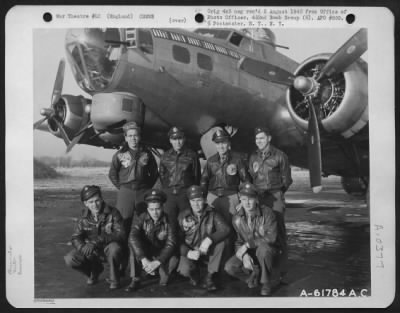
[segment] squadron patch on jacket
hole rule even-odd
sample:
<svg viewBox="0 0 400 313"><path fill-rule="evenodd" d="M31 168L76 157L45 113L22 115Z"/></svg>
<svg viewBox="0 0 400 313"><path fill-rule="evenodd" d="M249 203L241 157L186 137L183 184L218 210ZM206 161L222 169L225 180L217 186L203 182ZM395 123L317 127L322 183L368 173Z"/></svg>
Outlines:
<svg viewBox="0 0 400 313"><path fill-rule="evenodd" d="M184 231L187 231L194 228L196 223L194 219L191 217L186 217L182 220L182 224Z"/></svg>
<svg viewBox="0 0 400 313"><path fill-rule="evenodd" d="M237 166L234 164L229 164L226 169L227 174L233 176L237 174Z"/></svg>
<svg viewBox="0 0 400 313"><path fill-rule="evenodd" d="M126 153L118 153L118 155L117 156L123 167L127 168L128 167L132 164L132 157L130 153L128 152L124 152Z"/></svg>
<svg viewBox="0 0 400 313"><path fill-rule="evenodd" d="M258 172L259 168L260 168L260 164L258 162L254 162L252 166L253 168L253 170L255 173Z"/></svg>
<svg viewBox="0 0 400 313"><path fill-rule="evenodd" d="M149 157L148 153L145 152L141 154L139 160L139 164L143 166L147 165L149 161Z"/></svg>
<svg viewBox="0 0 400 313"><path fill-rule="evenodd" d="M160 231L157 235L158 240L162 241L166 240L167 236L167 231L164 229Z"/></svg>
<svg viewBox="0 0 400 313"><path fill-rule="evenodd" d="M112 222L108 223L107 223L104 228L105 229L105 233L110 234L112 234L113 230L113 226Z"/></svg>
<svg viewBox="0 0 400 313"><path fill-rule="evenodd" d="M105 224L104 229L106 234L111 234L113 231L113 216L110 214L109 214L106 221L105 220Z"/></svg>

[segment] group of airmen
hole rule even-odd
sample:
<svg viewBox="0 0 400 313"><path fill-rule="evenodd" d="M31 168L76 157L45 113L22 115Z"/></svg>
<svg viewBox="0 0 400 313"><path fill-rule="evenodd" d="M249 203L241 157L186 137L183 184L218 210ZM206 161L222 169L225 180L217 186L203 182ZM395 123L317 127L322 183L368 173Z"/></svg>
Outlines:
<svg viewBox="0 0 400 313"><path fill-rule="evenodd" d="M64 257L66 265L85 274L89 285L97 283L106 261L109 265L109 289L120 288L120 278L129 266L131 281L125 290L130 293L140 288L143 274L154 275L158 273L160 285L166 286L171 276L175 271L188 279L192 286L200 285L210 292L217 289L216 276L223 270L245 282L250 289L261 285L260 295L267 296L271 294L271 278L273 270L278 271L282 280L287 272L287 243L284 217L285 213L284 195L292 182L288 158L284 153L271 145L271 134L267 128L255 128L255 142L258 148L248 159L231 150L230 135L223 129L216 130L212 137L217 153L208 159L202 171L197 154L185 145L185 134L181 128L174 127L167 133L172 147L162 155L158 166L152 153L141 142L141 128L134 122L129 122L123 126L125 142L121 149L113 156L108 177L118 190L116 208L109 205L103 200L101 189L94 185L86 185L81 191L81 200L84 205L83 213L77 223L72 239L74 249ZM206 264L207 274L200 276L200 264ZM159 177L161 188L152 189Z"/></svg>

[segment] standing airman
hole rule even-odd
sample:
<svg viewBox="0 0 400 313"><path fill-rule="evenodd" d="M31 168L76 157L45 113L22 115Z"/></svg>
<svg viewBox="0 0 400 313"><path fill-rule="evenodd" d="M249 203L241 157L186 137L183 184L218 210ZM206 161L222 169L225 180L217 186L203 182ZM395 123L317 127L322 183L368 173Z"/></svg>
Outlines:
<svg viewBox="0 0 400 313"><path fill-rule="evenodd" d="M202 173L201 181L201 185L204 191L207 192L207 203L212 206L225 218L226 221L230 226L232 217L239 202L238 195L238 188L241 182L248 182L251 180L245 163L241 155L235 152L230 149L230 136L225 130L219 128L213 135L211 140L216 144L217 153L209 158Z"/></svg>
<svg viewBox="0 0 400 313"><path fill-rule="evenodd" d="M144 195L155 183L158 177L158 171L157 164L151 152L146 148L140 144L141 134L141 130L136 122L128 122L123 127L125 142L121 149L117 152L113 156L109 172L109 177L111 181L118 190L116 207L120 211L124 221L124 226L128 237L134 214L139 215L146 210L146 206L144 202ZM126 256L122 271L124 271L127 263L127 258ZM129 254L127 248L125 254Z"/></svg>
<svg viewBox="0 0 400 313"><path fill-rule="evenodd" d="M185 145L185 135L182 129L177 127L172 127L168 133L169 140L171 144L172 148L164 153L160 160L160 167L159 171L160 175L160 180L163 190L167 194L167 199L164 205L164 211L169 217L173 227L177 229L178 224L177 219L179 213L190 206L186 193L186 189L192 185L198 185L200 180L200 172L201 170L199 160L196 153L187 147Z"/></svg>

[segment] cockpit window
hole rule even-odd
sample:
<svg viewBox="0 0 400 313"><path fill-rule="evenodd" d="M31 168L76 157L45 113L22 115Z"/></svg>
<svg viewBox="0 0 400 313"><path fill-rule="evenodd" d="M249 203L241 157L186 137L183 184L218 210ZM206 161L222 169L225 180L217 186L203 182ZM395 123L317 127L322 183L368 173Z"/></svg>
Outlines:
<svg viewBox="0 0 400 313"><path fill-rule="evenodd" d="M228 30L216 29L203 29L199 28L201 29L196 29L194 32L202 35L206 37L210 37L220 39L226 40L229 36L232 31Z"/></svg>
<svg viewBox="0 0 400 313"><path fill-rule="evenodd" d="M111 81L118 61L121 55L120 40L117 36L119 33L117 29L81 29L77 30L71 30L67 35L67 41L66 46L69 58L73 67L74 74L80 86L85 89L91 91L97 91L105 89Z"/></svg>
<svg viewBox="0 0 400 313"><path fill-rule="evenodd" d="M230 43L232 43L234 45L239 46L241 42L244 37L241 35L235 32L234 32L231 37L230 39Z"/></svg>
<svg viewBox="0 0 400 313"><path fill-rule="evenodd" d="M242 35L236 32L233 32L229 42L236 46L237 46L244 50L262 57L262 49L260 44L255 40Z"/></svg>
<svg viewBox="0 0 400 313"><path fill-rule="evenodd" d="M148 54L153 54L153 41L152 36L150 30L144 29L138 29L138 34L139 48L144 52Z"/></svg>

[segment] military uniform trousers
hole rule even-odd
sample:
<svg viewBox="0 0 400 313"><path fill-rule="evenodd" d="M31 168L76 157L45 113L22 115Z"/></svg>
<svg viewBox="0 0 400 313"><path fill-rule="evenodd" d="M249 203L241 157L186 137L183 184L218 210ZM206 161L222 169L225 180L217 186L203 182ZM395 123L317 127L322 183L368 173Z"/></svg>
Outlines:
<svg viewBox="0 0 400 313"><path fill-rule="evenodd" d="M277 252L275 248L265 244L258 247L254 249L248 249L247 254L248 252L253 260L255 266L259 266L261 274L260 281L262 284L270 282L273 266L274 260ZM249 271L243 267L243 263L240 259L233 255L228 261L225 265L225 271L232 276L236 277L243 281L245 281L248 277Z"/></svg>
<svg viewBox="0 0 400 313"><path fill-rule="evenodd" d="M127 185L122 185L118 191L117 196L117 201L116 206L125 221L127 219L132 219L134 214L139 215L146 211L146 205L144 201L144 195L148 189L144 188L136 189L131 186ZM125 230L129 230L131 225L123 225L130 227Z"/></svg>
<svg viewBox="0 0 400 313"><path fill-rule="evenodd" d="M102 262L106 260L108 262L110 269L110 282L119 282L119 267L121 263L123 250L120 244L116 242L112 242L103 249L104 256L93 255L92 257L88 258L79 251L75 249L71 251L63 257L67 266L76 270L80 272L89 277L92 272L101 272L103 268Z"/></svg>
<svg viewBox="0 0 400 313"><path fill-rule="evenodd" d="M207 266L208 272L211 274L219 272L223 253L225 246L225 242L223 241L215 245L212 245L209 249L207 255L201 255L198 260L191 260L185 256L181 256L180 259L177 271L184 277L190 277L194 271L199 270L198 266L203 262L208 262Z"/></svg>
<svg viewBox="0 0 400 313"><path fill-rule="evenodd" d="M224 254L222 262L225 263L231 256L234 252L234 248L235 232L232 225L232 217L236 212L236 208L239 203L239 199L237 193L230 195L218 196L210 192L209 192L207 196L207 203L215 208L216 211L225 219L226 223L230 226L231 230L231 234L229 236L225 241L226 245Z"/></svg>
<svg viewBox="0 0 400 313"><path fill-rule="evenodd" d="M207 196L207 203L211 206L215 208L217 212L223 216L226 222L230 225L231 225L232 221L232 217L236 212L236 207L237 207L239 203L239 199L237 193L236 193L229 195L218 196L211 192L209 192Z"/></svg>
<svg viewBox="0 0 400 313"><path fill-rule="evenodd" d="M285 202L282 191L275 191L273 192L265 192L260 195L259 199L260 203L269 207L272 208L275 214L277 222L278 234L278 242L280 246L281 250L279 255L280 273L286 273L288 269L288 257L287 234L285 224Z"/></svg>
<svg viewBox="0 0 400 313"><path fill-rule="evenodd" d="M164 212L168 215L169 221L173 230L177 232L178 230L178 217L179 213L186 209L190 208L190 203L187 197L186 193L186 189L182 189L173 191L173 190L169 188L167 189L163 189L167 197L166 201L164 204Z"/></svg>
<svg viewBox="0 0 400 313"><path fill-rule="evenodd" d="M130 245L130 275L133 280L140 280L141 268L142 268L141 261L137 259L134 251ZM168 260L160 265L158 270L159 270L160 275L165 275L163 276L169 275L177 268L179 260L176 255L172 255ZM146 253L146 257L151 261L158 257L160 251L153 250L148 253Z"/></svg>
<svg viewBox="0 0 400 313"><path fill-rule="evenodd" d="M133 185L125 184L127 185L121 185L120 189L118 190L116 207L122 215L123 219L123 223L126 234L126 241L124 245L122 268L121 269L123 273L128 265L129 256L128 239L134 215L138 216L146 210L146 205L144 201L144 195L148 189L135 189Z"/></svg>

